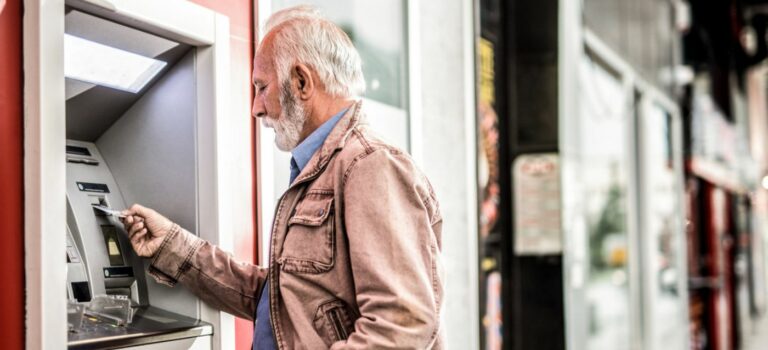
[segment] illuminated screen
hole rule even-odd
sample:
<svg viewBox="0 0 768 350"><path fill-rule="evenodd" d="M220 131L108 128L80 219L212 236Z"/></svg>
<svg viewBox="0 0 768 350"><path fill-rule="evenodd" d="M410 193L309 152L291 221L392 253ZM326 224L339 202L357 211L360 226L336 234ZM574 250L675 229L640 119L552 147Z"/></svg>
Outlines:
<svg viewBox="0 0 768 350"><path fill-rule="evenodd" d="M113 266L121 266L125 265L120 246L118 238L118 234L115 226L111 225L102 225L101 228L103 234L107 252L109 257L110 265Z"/></svg>

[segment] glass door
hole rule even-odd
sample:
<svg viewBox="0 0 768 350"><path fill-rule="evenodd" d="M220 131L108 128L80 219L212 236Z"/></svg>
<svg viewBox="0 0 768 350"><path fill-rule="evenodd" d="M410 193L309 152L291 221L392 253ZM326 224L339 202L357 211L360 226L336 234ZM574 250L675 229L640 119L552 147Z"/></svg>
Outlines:
<svg viewBox="0 0 768 350"><path fill-rule="evenodd" d="M573 118L567 123L572 126L562 131L563 145L563 191L568 213L563 223L569 244L567 297L569 305L567 323L572 335L571 349L628 349L631 324L629 255L630 225L628 221L631 159L629 137L631 129L631 90L627 88L623 76L590 53L585 53L578 63L578 108L573 114L560 118Z"/></svg>
<svg viewBox="0 0 768 350"><path fill-rule="evenodd" d="M683 219L681 152L679 119L675 119L667 109L651 97L645 97L638 115L639 190L640 212L639 231L641 250L641 266L644 340L646 349L687 349L688 324L687 289L685 262L685 237Z"/></svg>

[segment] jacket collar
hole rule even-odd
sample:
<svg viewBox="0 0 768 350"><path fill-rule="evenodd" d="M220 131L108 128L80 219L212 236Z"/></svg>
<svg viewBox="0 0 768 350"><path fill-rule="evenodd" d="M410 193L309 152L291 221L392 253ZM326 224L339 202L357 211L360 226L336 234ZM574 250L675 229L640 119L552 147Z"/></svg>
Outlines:
<svg viewBox="0 0 768 350"><path fill-rule="evenodd" d="M323 168L325 167L336 150L343 148L354 128L361 124L365 117L362 111L362 100L358 100L349 107L346 112L336 124L333 129L327 137L321 147L312 157L297 178L289 188L299 184L318 175Z"/></svg>

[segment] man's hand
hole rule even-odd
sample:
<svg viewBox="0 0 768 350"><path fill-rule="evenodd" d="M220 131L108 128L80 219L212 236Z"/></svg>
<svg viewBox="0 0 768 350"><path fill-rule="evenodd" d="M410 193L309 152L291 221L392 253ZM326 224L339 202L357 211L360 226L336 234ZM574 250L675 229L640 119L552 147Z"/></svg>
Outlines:
<svg viewBox="0 0 768 350"><path fill-rule="evenodd" d="M125 216L122 221L129 236L133 248L137 254L142 257L153 257L156 253L167 234L170 233L174 223L165 217L153 210L134 203L131 208L122 212Z"/></svg>

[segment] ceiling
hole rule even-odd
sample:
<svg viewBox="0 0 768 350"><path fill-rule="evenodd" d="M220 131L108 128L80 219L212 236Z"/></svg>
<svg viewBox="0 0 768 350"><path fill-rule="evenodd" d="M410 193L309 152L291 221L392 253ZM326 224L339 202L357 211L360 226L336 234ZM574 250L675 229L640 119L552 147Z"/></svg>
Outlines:
<svg viewBox="0 0 768 350"><path fill-rule="evenodd" d="M66 109L66 133L68 139L87 141L94 141L105 131L168 71L192 48L188 45L179 43L73 9L67 9L65 20L65 32L78 37L109 46L164 61L168 64L138 93L132 93L103 86L96 85L68 78L65 79Z"/></svg>

